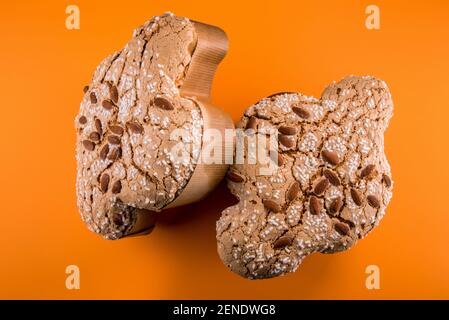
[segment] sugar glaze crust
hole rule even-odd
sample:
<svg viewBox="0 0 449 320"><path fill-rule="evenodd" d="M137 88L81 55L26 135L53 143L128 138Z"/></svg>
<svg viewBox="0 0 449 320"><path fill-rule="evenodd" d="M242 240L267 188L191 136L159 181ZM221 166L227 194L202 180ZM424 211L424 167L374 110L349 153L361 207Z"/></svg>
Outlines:
<svg viewBox="0 0 449 320"><path fill-rule="evenodd" d="M188 19L166 14L152 19L135 30L132 38L123 49L109 56L97 67L91 83L85 87L79 113L75 120L77 135L77 203L83 220L91 230L108 239L117 239L130 233L136 223L138 211L144 210L159 211L174 200L185 187L195 168L195 161L200 153L203 125L201 112L195 99L181 96L179 92L187 73L197 41L194 25ZM185 145L185 152L190 155L189 160L181 163L172 160L169 150L177 141L170 140L170 133L179 127L185 131L181 138Z"/></svg>
<svg viewBox="0 0 449 320"><path fill-rule="evenodd" d="M233 271L244 277L252 279L274 277L295 271L305 257L314 252L331 253L346 250L368 234L381 220L392 195L392 185L390 167L384 152L384 133L392 116L393 105L387 85L382 81L375 78L350 76L327 87L319 99L295 93L281 93L264 99L247 109L238 127L254 129L257 135L266 135L273 128L279 130L279 166L272 176L262 176L258 174L258 164L237 164L232 166L228 174L228 185L232 193L239 199L239 203L224 210L217 224L218 253L225 264Z"/></svg>

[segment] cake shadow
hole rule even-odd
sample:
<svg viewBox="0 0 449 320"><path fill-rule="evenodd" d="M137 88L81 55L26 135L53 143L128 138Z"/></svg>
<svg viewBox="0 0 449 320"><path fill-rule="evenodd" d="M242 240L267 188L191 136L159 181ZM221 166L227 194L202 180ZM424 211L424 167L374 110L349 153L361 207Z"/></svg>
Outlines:
<svg viewBox="0 0 449 320"><path fill-rule="evenodd" d="M176 226L193 223L196 221L204 221L217 220L224 209L237 203L237 199L231 194L226 185L227 183L225 179L220 182L216 188L200 201L180 207L168 209L161 212L157 222L158 227L164 227Z"/></svg>

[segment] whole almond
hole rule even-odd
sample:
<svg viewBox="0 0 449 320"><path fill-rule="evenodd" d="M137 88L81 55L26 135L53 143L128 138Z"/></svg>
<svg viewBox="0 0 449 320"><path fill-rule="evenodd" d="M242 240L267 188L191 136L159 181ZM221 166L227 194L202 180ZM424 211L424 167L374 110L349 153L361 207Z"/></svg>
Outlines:
<svg viewBox="0 0 449 320"><path fill-rule="evenodd" d="M276 240L273 244L273 248L276 249L281 249L287 246L291 245L291 244L293 241L293 237L289 236L282 236Z"/></svg>
<svg viewBox="0 0 449 320"><path fill-rule="evenodd" d="M140 123L133 121L135 122L129 122L127 123L127 127L129 128L131 132L138 134L139 134L143 133L144 129L141 124L138 124Z"/></svg>
<svg viewBox="0 0 449 320"><path fill-rule="evenodd" d="M247 130L249 129L256 130L257 126L257 121L256 117L253 116L249 118L246 125L245 129Z"/></svg>
<svg viewBox="0 0 449 320"><path fill-rule="evenodd" d="M102 107L107 110L111 110L114 106L113 102L109 100L104 100L102 103Z"/></svg>
<svg viewBox="0 0 449 320"><path fill-rule="evenodd" d="M280 126L278 130L281 134L286 135L295 135L297 133L297 129L295 127L285 126Z"/></svg>
<svg viewBox="0 0 449 320"><path fill-rule="evenodd" d="M95 122L94 122L96 130L101 137L102 134L102 124L100 120L101 119L95 119Z"/></svg>
<svg viewBox="0 0 449 320"><path fill-rule="evenodd" d="M110 95L111 99L115 104L118 103L119 98L119 94L116 86L111 84L110 83L109 89L110 87Z"/></svg>
<svg viewBox="0 0 449 320"><path fill-rule="evenodd" d="M100 140L100 136L98 132L93 132L89 135L89 139L94 142L99 142Z"/></svg>
<svg viewBox="0 0 449 320"><path fill-rule="evenodd" d="M82 125L86 124L87 122L87 118L84 116L80 116L78 120L78 122Z"/></svg>
<svg viewBox="0 0 449 320"><path fill-rule="evenodd" d="M284 135L280 135L279 138L279 142L284 146L288 148L290 148L294 146L294 140L288 136Z"/></svg>
<svg viewBox="0 0 449 320"><path fill-rule="evenodd" d="M309 119L310 117L310 113L305 109L301 107L294 106L293 108L292 106L292 111L300 117L300 118L305 119Z"/></svg>
<svg viewBox="0 0 449 320"><path fill-rule="evenodd" d="M164 110L173 110L174 108L174 107L170 101L165 98L161 97L157 97L153 99L153 104L157 107Z"/></svg>
<svg viewBox="0 0 449 320"><path fill-rule="evenodd" d="M124 130L121 126L117 125L110 125L109 128L111 131L113 133L120 136L123 134Z"/></svg>
<svg viewBox="0 0 449 320"><path fill-rule="evenodd" d="M100 187L101 191L106 192L108 188L110 179L109 175L105 173L106 174L102 174L100 180Z"/></svg>
<svg viewBox="0 0 449 320"><path fill-rule="evenodd" d="M88 140L85 140L82 142L85 149L89 151L93 151L95 149L95 145L92 141Z"/></svg>
<svg viewBox="0 0 449 320"><path fill-rule="evenodd" d="M116 145L120 144L121 140L120 141L120 137L113 135L109 135L108 138L108 142L111 144Z"/></svg>
<svg viewBox="0 0 449 320"><path fill-rule="evenodd" d="M323 150L321 153L324 160L329 163L333 165L338 165L340 161L339 158L338 154L336 152L332 152L327 150Z"/></svg>
<svg viewBox="0 0 449 320"><path fill-rule="evenodd" d="M107 158L112 161L116 161L117 160L121 157L122 153L122 151L120 147L113 149L112 151Z"/></svg>
<svg viewBox="0 0 449 320"><path fill-rule="evenodd" d="M369 165L368 165L362 170L360 176L362 177L360 178L364 178L367 177L371 175L375 169L375 165L371 164Z"/></svg>
<svg viewBox="0 0 449 320"><path fill-rule="evenodd" d="M228 179L233 182L237 183L241 183L245 181L244 177L243 177L239 174L235 172L231 171L229 171L227 175Z"/></svg>
<svg viewBox="0 0 449 320"><path fill-rule="evenodd" d="M333 199L329 207L329 212L333 215L337 214L340 210L343 205L343 202L341 198L340 197L336 197L338 198Z"/></svg>
<svg viewBox="0 0 449 320"><path fill-rule="evenodd" d="M386 188L390 188L392 184L391 180L389 176L385 174L382 175L382 180L385 184L388 187Z"/></svg>
<svg viewBox="0 0 449 320"><path fill-rule="evenodd" d="M266 209L275 213L277 213L281 211L281 208L279 204L272 200L267 199L263 201L263 203Z"/></svg>
<svg viewBox="0 0 449 320"><path fill-rule="evenodd" d="M278 155L278 166L283 166L285 164L285 160L281 154L279 152Z"/></svg>
<svg viewBox="0 0 449 320"><path fill-rule="evenodd" d="M114 212L112 216L112 220L114 224L118 226L122 226L123 224L123 218L121 214L116 212Z"/></svg>
<svg viewBox="0 0 449 320"><path fill-rule="evenodd" d="M367 197L367 201L370 206L374 208L379 209L380 207L380 202L378 198L376 196L372 195L368 195Z"/></svg>
<svg viewBox="0 0 449 320"><path fill-rule="evenodd" d="M351 197L352 199L357 206L361 206L362 204L362 197L359 191L353 188L352 187L350 191Z"/></svg>
<svg viewBox="0 0 449 320"><path fill-rule="evenodd" d="M314 215L318 215L321 211L321 204L318 198L314 196L311 196L310 198L309 209L311 214Z"/></svg>
<svg viewBox="0 0 449 320"><path fill-rule="evenodd" d="M96 92L91 92L90 95L90 101L92 104L96 104L98 101L97 97L95 93Z"/></svg>
<svg viewBox="0 0 449 320"><path fill-rule="evenodd" d="M334 226L335 230L340 234L344 236L349 234L350 230L349 226L347 224L340 222L336 222Z"/></svg>
<svg viewBox="0 0 449 320"><path fill-rule="evenodd" d="M300 188L300 185L296 180L289 188L287 192L286 197L288 201L292 201L298 196Z"/></svg>
<svg viewBox="0 0 449 320"><path fill-rule="evenodd" d="M278 153L278 154L273 156L270 151L270 157L271 161L275 162L277 159L277 164L279 167L284 165L285 161L282 155L280 154L282 153Z"/></svg>
<svg viewBox="0 0 449 320"><path fill-rule="evenodd" d="M324 177L316 184L314 188L314 192L316 195L320 195L326 190L329 185L329 180L325 177Z"/></svg>
<svg viewBox="0 0 449 320"><path fill-rule="evenodd" d="M329 169L326 169L323 171L323 175L328 179L331 184L335 186L338 186L342 183L341 182L337 174L333 171Z"/></svg>
<svg viewBox="0 0 449 320"><path fill-rule="evenodd" d="M107 144L106 143L100 151L100 159L105 160L109 152L109 145Z"/></svg>
<svg viewBox="0 0 449 320"><path fill-rule="evenodd" d="M117 194L121 192L122 187L121 182L122 181L118 180L112 185L112 189L111 190L113 194Z"/></svg>

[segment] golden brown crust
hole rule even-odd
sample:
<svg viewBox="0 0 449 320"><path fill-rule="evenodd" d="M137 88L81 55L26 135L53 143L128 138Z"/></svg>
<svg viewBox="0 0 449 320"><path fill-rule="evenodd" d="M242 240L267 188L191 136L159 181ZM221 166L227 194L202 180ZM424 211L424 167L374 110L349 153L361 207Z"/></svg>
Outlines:
<svg viewBox="0 0 449 320"><path fill-rule="evenodd" d="M199 45L197 28L202 28L185 18L168 13L150 20L135 30L132 38L123 49L108 57L97 67L91 83L84 90L84 96L75 124L77 131L77 199L82 218L90 229L109 239L115 239L144 230L154 224L153 212L161 211L181 195L194 173L201 150L204 125L202 107L196 97L182 93L183 85L189 84L188 77L190 71L194 71L191 65L197 52L208 52L204 48L197 51ZM184 156L179 161L173 153L174 148ZM225 52L218 52L221 56L212 62L218 65ZM175 137L170 135L179 128L183 132ZM218 28L209 27L217 32Z"/></svg>
<svg viewBox="0 0 449 320"><path fill-rule="evenodd" d="M225 264L235 272L247 278L268 278L294 271L306 256L314 252L332 253L350 248L358 239L362 238L378 224L391 197L391 176L389 164L384 153L383 134L392 115L393 107L390 94L384 82L372 77L357 77L351 76L327 87L319 100L299 94L289 93L269 97L248 108L238 127L243 128L250 127L256 130L256 135L268 135L271 129L280 130L279 153L284 162L270 175L259 175L260 164L236 164L231 167L232 173L228 184L231 192L239 198L239 203L224 210L217 226L218 253Z"/></svg>

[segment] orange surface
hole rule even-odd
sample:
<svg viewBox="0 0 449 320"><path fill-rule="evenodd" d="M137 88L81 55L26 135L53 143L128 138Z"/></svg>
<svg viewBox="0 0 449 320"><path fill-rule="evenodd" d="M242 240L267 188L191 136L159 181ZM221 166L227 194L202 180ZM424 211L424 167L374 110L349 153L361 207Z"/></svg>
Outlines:
<svg viewBox="0 0 449 320"><path fill-rule="evenodd" d="M449 1L375 1L381 12L381 30L375 31L365 29L365 8L372 1L228 1L224 2L184 0L158 1L84 1L9 1L2 3L0 12L2 120L1 185L1 230L0 298L194 298L388 298L449 298L449 252L447 248L449 232L448 186L449 130ZM333 255L316 254L306 260L296 273L270 280L248 281L228 271L216 255L215 224L222 209L233 202L223 184L203 202L168 212L151 236L113 242L104 240L87 230L79 218L75 200L75 133L73 121L81 100L83 85L88 82L96 65L107 55L120 47L129 39L134 28L152 16L168 11L222 27L230 37L230 51L219 69L213 89L214 102L229 111L236 121L247 106L265 96L278 91L296 91L319 96L325 85L348 74L370 74L382 78L389 84L395 103L395 114L386 135L386 151L391 164L395 183L394 196L380 227L350 251ZM70 31L65 28L66 5L78 4L81 11L81 30ZM365 289L365 266L377 264L381 271L381 290ZM70 264L79 265L81 273L81 290L67 290L65 268Z"/></svg>

